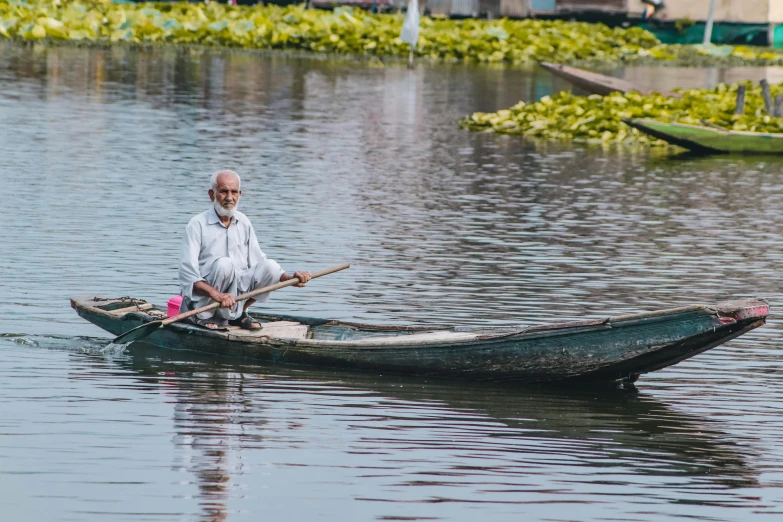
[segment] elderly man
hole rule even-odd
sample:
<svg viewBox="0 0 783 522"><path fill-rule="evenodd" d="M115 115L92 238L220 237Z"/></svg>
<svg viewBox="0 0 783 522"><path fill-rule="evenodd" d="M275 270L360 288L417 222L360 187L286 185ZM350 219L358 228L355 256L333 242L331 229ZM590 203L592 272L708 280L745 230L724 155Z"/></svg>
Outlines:
<svg viewBox="0 0 783 522"><path fill-rule="evenodd" d="M212 175L209 196L213 204L212 208L192 218L187 225L180 256L179 279L183 299L180 313L208 305L212 300L221 304L220 308L195 315L197 324L214 329L230 324L257 331L262 325L247 314L247 309L256 299L246 300L241 307L235 296L255 289L296 278L301 282L295 286L303 287L311 277L310 271L296 271L293 276L287 274L276 261L267 258L260 248L254 229L246 216L236 209L241 195L239 174L230 170L221 170ZM264 294L257 299L263 303L268 301L269 294Z"/></svg>

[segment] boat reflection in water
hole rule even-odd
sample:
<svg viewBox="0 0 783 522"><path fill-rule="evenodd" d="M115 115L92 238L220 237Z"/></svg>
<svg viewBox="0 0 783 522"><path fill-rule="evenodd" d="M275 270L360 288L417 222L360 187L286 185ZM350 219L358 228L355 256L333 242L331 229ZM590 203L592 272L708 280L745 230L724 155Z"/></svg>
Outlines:
<svg viewBox="0 0 783 522"><path fill-rule="evenodd" d="M151 385L164 388L175 404L175 465L196 475L204 520L225 520L238 496L265 496L257 482L285 475L300 466L308 479L342 497L362 498L352 490L366 490L369 481L375 500L401 503L419 495L428 498L456 495L459 502L526 503L582 501L585 490L654 496L655 485L675 489L681 500L710 504L703 492L753 487L757 481L740 450L706 420L684 413L642 394L616 390L594 391L536 389L394 377L285 366L254 365L195 353L163 351L145 343L134 343L127 358L115 362L134 373L148 391ZM397 494L399 485L415 487Z"/></svg>

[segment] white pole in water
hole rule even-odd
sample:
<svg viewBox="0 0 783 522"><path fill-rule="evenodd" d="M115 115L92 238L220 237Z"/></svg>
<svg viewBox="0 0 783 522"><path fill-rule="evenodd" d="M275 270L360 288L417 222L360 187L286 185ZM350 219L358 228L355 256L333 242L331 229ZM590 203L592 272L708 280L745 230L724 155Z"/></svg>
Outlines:
<svg viewBox="0 0 783 522"><path fill-rule="evenodd" d="M711 0L706 23L704 37L703 41L703 45L707 45L711 43L711 37L713 25L715 5L715 0Z"/></svg>
<svg viewBox="0 0 783 522"><path fill-rule="evenodd" d="M409 53L408 68L413 68L414 51L418 40L419 32L420 15L418 5L418 0L409 0L408 6L400 37L402 41L409 43L410 47Z"/></svg>

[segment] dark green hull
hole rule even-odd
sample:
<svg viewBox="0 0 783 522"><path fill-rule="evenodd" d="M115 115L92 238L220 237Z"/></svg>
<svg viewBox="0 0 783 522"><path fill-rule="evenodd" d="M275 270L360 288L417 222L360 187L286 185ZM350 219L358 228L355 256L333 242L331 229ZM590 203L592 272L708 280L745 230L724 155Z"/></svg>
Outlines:
<svg viewBox="0 0 783 522"><path fill-rule="evenodd" d="M712 306L691 306L597 320L536 327L462 328L441 329L402 327L382 327L306 318L255 315L265 326L259 334L233 328L226 331L214 331L186 323L176 323L153 332L144 342L168 349L181 349L282 363L303 364L334 368L371 370L413 375L427 375L480 380L524 382L587 381L599 382L634 381L642 374L675 364L764 324L769 308L764 300L748 300ZM72 305L82 317L115 335L160 317L160 311L139 300L133 301L147 310L132 311L128 306L131 301L94 298L73 298Z"/></svg>
<svg viewBox="0 0 783 522"><path fill-rule="evenodd" d="M693 151L703 153L779 154L783 154L783 134L773 134L722 130L708 127L674 123L666 123L645 119L623 119L625 123L651 136Z"/></svg>

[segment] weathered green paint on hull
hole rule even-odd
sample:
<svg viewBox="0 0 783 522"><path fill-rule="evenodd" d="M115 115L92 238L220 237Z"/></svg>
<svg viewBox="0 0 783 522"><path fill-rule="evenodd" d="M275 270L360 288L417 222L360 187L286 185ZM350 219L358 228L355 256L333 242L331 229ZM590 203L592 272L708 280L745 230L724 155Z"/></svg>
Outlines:
<svg viewBox="0 0 783 522"><path fill-rule="evenodd" d="M308 327L307 338L254 337L241 331L228 332L212 331L189 324L178 323L158 330L145 339L146 343L170 349L179 349L283 363L304 364L335 368L375 370L413 375L428 375L482 380L528 382L575 381L634 381L641 374L671 365L718 345L764 323L768 310L767 303L758 299L713 306L693 306L591 321L539 327L471 328L435 330L416 328L391 328L294 317L255 316L271 326L276 321L296 321ZM116 335L154 319L149 311L129 312L119 315L97 308L94 301L76 298L71 302L81 317Z"/></svg>
<svg viewBox="0 0 783 522"><path fill-rule="evenodd" d="M709 153L777 154L783 154L783 134L774 134L721 130L708 127L674 123L665 123L647 119L623 119L625 123L651 136L696 152Z"/></svg>

